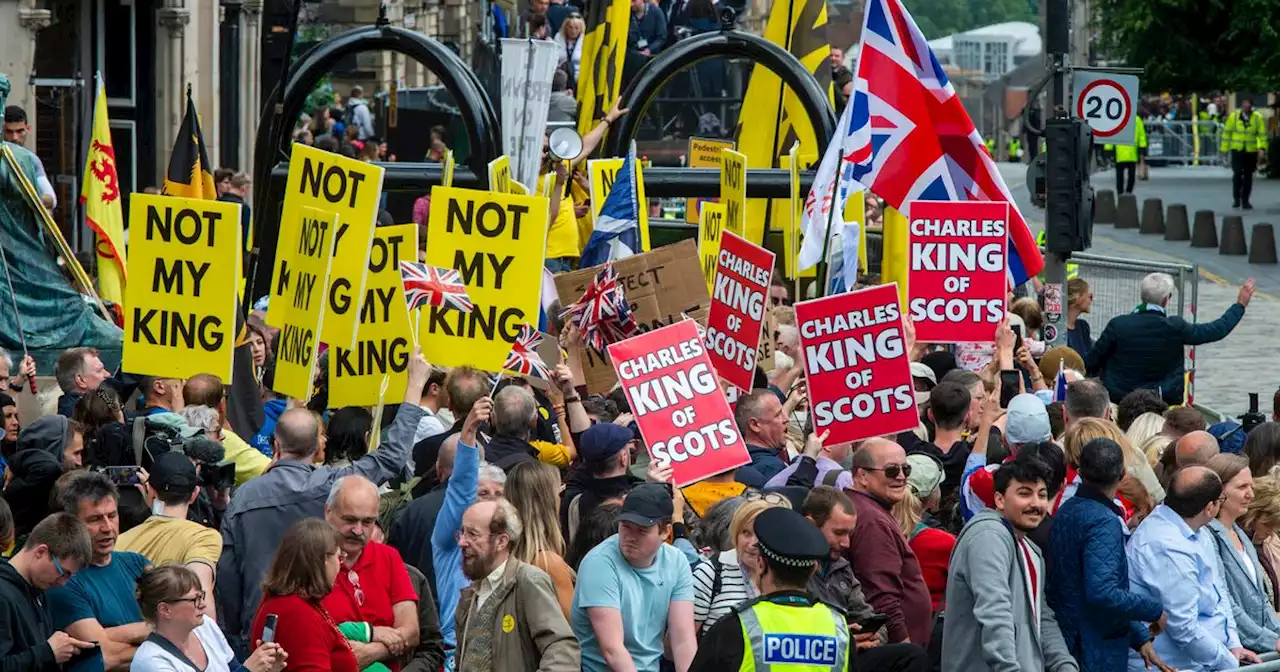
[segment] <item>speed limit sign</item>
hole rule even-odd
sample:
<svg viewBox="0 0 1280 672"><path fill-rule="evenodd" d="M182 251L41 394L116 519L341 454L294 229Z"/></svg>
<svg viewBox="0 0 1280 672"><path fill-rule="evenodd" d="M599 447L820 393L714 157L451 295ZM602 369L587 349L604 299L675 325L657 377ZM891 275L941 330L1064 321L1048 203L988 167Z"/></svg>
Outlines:
<svg viewBox="0 0 1280 672"><path fill-rule="evenodd" d="M1139 80L1136 76L1089 72L1076 70L1073 74L1074 103L1072 107L1075 117L1086 121L1092 129L1096 144L1132 145L1134 141L1135 126L1134 121L1138 99Z"/></svg>

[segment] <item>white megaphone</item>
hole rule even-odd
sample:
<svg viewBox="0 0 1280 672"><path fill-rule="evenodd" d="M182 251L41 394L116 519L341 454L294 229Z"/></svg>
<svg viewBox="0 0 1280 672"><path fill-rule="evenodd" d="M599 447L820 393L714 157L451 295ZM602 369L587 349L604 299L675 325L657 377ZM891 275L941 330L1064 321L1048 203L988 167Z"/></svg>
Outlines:
<svg viewBox="0 0 1280 672"><path fill-rule="evenodd" d="M583 149L583 140L576 130L568 126L561 126L551 131L548 140L548 149L551 156L557 160L569 160L576 159L581 153Z"/></svg>

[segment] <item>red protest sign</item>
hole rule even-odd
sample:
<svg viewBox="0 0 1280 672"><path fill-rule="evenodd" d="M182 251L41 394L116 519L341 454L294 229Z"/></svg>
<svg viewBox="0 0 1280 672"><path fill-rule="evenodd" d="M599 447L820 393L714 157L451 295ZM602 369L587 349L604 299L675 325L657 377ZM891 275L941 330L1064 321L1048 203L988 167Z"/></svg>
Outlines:
<svg viewBox="0 0 1280 672"><path fill-rule="evenodd" d="M1008 287L1007 268L1008 223L1009 205L1003 202L941 202L915 201L910 204L909 244L908 309L919 342L980 342L993 340L996 327L1005 316Z"/></svg>
<svg viewBox="0 0 1280 672"><path fill-rule="evenodd" d="M830 445L909 430L917 426L918 419L896 283L794 304L815 431L831 430L824 445Z"/></svg>
<svg viewBox="0 0 1280 672"><path fill-rule="evenodd" d="M757 351L768 302L768 295L774 263L774 254L726 230L722 235L716 270L713 294L707 321L706 342L711 360L719 376L739 389L751 390L757 363Z"/></svg>
<svg viewBox="0 0 1280 672"><path fill-rule="evenodd" d="M685 320L608 346L608 353L653 461L672 464L675 486L681 487L751 462L747 447L739 432L695 322Z"/></svg>

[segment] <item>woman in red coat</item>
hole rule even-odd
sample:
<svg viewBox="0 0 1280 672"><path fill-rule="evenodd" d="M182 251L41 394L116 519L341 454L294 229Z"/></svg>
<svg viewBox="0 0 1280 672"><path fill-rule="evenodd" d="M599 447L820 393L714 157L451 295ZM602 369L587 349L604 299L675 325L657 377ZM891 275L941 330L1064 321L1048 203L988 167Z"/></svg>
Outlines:
<svg viewBox="0 0 1280 672"><path fill-rule="evenodd" d="M286 534L273 559L263 584L263 600L253 620L251 642L262 640L267 615L277 616L274 639L287 653L289 672L358 672L356 657L337 625L321 605L321 601L331 590L340 568L339 535L325 520L309 517L295 523Z"/></svg>

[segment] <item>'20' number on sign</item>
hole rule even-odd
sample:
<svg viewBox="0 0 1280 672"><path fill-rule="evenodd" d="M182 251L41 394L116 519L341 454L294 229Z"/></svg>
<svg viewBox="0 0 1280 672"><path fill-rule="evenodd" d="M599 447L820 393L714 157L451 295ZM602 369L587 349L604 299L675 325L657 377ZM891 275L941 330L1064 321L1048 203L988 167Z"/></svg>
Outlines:
<svg viewBox="0 0 1280 672"><path fill-rule="evenodd" d="M1109 98L1105 100L1100 96L1090 96L1085 100L1086 112L1086 118L1091 119L1107 119L1113 121L1121 119L1124 111L1124 106L1122 101L1117 98Z"/></svg>

